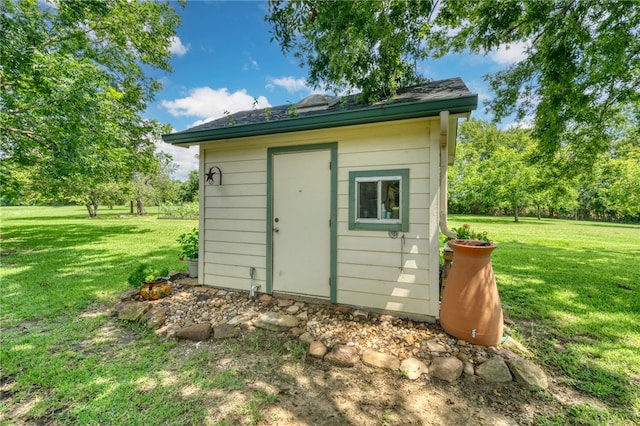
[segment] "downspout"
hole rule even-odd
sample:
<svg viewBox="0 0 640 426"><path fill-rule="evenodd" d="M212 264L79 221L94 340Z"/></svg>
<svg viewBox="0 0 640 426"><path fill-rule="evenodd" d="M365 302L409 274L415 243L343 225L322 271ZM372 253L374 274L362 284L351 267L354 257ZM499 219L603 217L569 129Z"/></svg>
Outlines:
<svg viewBox="0 0 640 426"><path fill-rule="evenodd" d="M442 233L446 236L452 238L457 238L457 233L448 229L447 220L447 202L448 198L447 193L447 181L448 177L447 173L448 163L448 140L449 118L449 111L440 111L440 180L439 203L439 226Z"/></svg>

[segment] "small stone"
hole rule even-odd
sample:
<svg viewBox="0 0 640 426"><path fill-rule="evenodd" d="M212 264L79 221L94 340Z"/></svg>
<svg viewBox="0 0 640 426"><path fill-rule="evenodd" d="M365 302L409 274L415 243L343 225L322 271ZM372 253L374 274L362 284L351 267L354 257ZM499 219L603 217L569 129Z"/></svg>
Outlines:
<svg viewBox="0 0 640 426"><path fill-rule="evenodd" d="M388 370L397 371L400 367L400 363L399 359L395 356L388 354L369 349L368 349L362 354L362 359L363 363L372 367L390 369Z"/></svg>
<svg viewBox="0 0 640 426"><path fill-rule="evenodd" d="M273 297L271 295L267 294L261 294L258 299L259 302L263 305L267 306L271 305L273 301Z"/></svg>
<svg viewBox="0 0 640 426"><path fill-rule="evenodd" d="M278 332L287 331L291 328L297 326L299 321L296 317L289 315L285 315L274 312L267 312L259 317L253 322L256 327Z"/></svg>
<svg viewBox="0 0 640 426"><path fill-rule="evenodd" d="M155 333L158 337L163 338L170 339L174 337L179 329L178 325L173 324L169 324L171 325L165 325L159 328L155 331Z"/></svg>
<svg viewBox="0 0 640 426"><path fill-rule="evenodd" d="M295 305L291 305L293 306L289 306L285 311L289 314L294 315L300 311L300 307Z"/></svg>
<svg viewBox="0 0 640 426"><path fill-rule="evenodd" d="M430 374L440 379L448 382L452 382L458 379L461 375L463 371L463 362L454 357L437 357L433 359L429 369Z"/></svg>
<svg viewBox="0 0 640 426"><path fill-rule="evenodd" d="M308 319L308 313L305 311L302 312L296 316L298 318L303 321L307 321Z"/></svg>
<svg viewBox="0 0 640 426"><path fill-rule="evenodd" d="M407 378L411 380L415 380L419 378L423 374L429 373L428 367L421 361L415 358L411 357L406 359L401 362L400 366L400 370L405 374Z"/></svg>
<svg viewBox="0 0 640 426"><path fill-rule="evenodd" d="M413 346L415 342L415 337L409 334L404 337L404 340L408 345Z"/></svg>
<svg viewBox="0 0 640 426"><path fill-rule="evenodd" d="M530 389L548 389L548 380L546 375L540 367L530 361L520 358L515 358L508 361L508 365L516 380L520 384L524 387Z"/></svg>
<svg viewBox="0 0 640 426"><path fill-rule="evenodd" d="M210 337L211 333L211 325L208 323L202 323L181 328L177 331L176 336L181 339L196 341L201 341L206 340Z"/></svg>
<svg viewBox="0 0 640 426"><path fill-rule="evenodd" d="M337 312L345 314L350 312L351 310L351 308L347 306L339 306L334 309L337 311Z"/></svg>
<svg viewBox="0 0 640 426"><path fill-rule="evenodd" d="M294 337L298 337L305 333L305 330L299 327L294 327L289 330L289 334L293 336Z"/></svg>
<svg viewBox="0 0 640 426"><path fill-rule="evenodd" d="M131 289L126 291L121 295L120 301L127 301L132 300L135 296L139 294L139 290L135 289Z"/></svg>
<svg viewBox="0 0 640 426"><path fill-rule="evenodd" d="M473 376L474 374L474 368L473 364L467 361L466 361L464 362L463 363L463 374L467 376Z"/></svg>
<svg viewBox="0 0 640 426"><path fill-rule="evenodd" d="M436 338L432 338L434 339L429 339L426 343L427 348L430 352L439 353L446 352L447 350L446 346Z"/></svg>
<svg viewBox="0 0 640 426"><path fill-rule="evenodd" d="M476 369L476 374L480 377L487 381L494 382L509 382L513 380L509 368L503 359L499 357L495 357L478 366Z"/></svg>
<svg viewBox="0 0 640 426"><path fill-rule="evenodd" d="M355 347L351 347L344 345L336 345L330 352L325 355L324 360L336 366L349 368L355 366L359 359L357 350Z"/></svg>
<svg viewBox="0 0 640 426"><path fill-rule="evenodd" d="M322 342L313 340L315 341L310 342L309 347L309 355L314 358L321 359L325 356L327 352L327 348Z"/></svg>
<svg viewBox="0 0 640 426"><path fill-rule="evenodd" d="M237 337L240 334L237 328L229 324L221 324L213 327L213 339L224 339Z"/></svg>
<svg viewBox="0 0 640 426"><path fill-rule="evenodd" d="M354 312L353 310L353 315L354 319L359 320L366 320L368 317L368 313L364 311L360 310L355 310Z"/></svg>
<svg viewBox="0 0 640 426"><path fill-rule="evenodd" d="M299 340L304 343L309 344L314 340L313 336L310 333L306 332L299 336Z"/></svg>
<svg viewBox="0 0 640 426"><path fill-rule="evenodd" d="M279 307L288 307L292 305L293 305L294 301L289 299L278 299L278 301L277 302Z"/></svg>
<svg viewBox="0 0 640 426"><path fill-rule="evenodd" d="M393 321L394 317L390 315L381 315L380 318L380 322L385 323L390 323Z"/></svg>
<svg viewBox="0 0 640 426"><path fill-rule="evenodd" d="M227 296L228 292L229 291L223 290L218 290L217 295L218 297L222 297Z"/></svg>

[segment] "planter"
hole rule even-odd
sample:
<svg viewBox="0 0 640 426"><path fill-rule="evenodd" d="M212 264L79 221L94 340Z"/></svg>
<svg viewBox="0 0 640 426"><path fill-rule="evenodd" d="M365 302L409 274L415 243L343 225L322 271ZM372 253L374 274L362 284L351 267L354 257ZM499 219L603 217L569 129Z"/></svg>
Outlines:
<svg viewBox="0 0 640 426"><path fill-rule="evenodd" d="M197 278L198 276L198 260L197 258L193 259L187 258L187 262L189 274L189 276L193 278Z"/></svg>
<svg viewBox="0 0 640 426"><path fill-rule="evenodd" d="M494 346L498 345L503 336L503 313L490 258L492 252L498 245L478 240L454 240L448 242L449 247L454 251L453 261L443 293L440 309L440 322L444 330L449 334L474 344L489 346Z"/></svg>
<svg viewBox="0 0 640 426"><path fill-rule="evenodd" d="M150 283L142 282L140 289L140 295L146 300L156 300L168 296L172 288L171 282L167 280L163 280Z"/></svg>

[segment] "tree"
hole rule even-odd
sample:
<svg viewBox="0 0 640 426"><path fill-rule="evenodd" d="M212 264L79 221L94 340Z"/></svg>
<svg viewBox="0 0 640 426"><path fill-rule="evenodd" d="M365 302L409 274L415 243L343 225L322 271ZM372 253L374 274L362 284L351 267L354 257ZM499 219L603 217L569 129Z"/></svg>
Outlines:
<svg viewBox="0 0 640 426"><path fill-rule="evenodd" d="M20 0L13 2L1 1L0 31L0 153L5 163L33 167L39 178L38 186L46 195L79 201L86 205L91 216L95 215L101 186L128 180L134 163L141 160L140 155L152 156L144 137L158 123L142 120L141 115L160 86L159 82L145 74L145 69L154 68L169 72L170 46L179 19L170 4L146 0L130 2L121 1L55 0L47 3L30 0Z"/></svg>
<svg viewBox="0 0 640 426"><path fill-rule="evenodd" d="M393 95L398 87L419 79L417 61L440 57L452 52L490 53L496 49L517 45L526 45L524 58L510 67L487 78L496 95L489 103L497 121L515 112L518 118L532 117L539 159L552 160L575 172L594 163L599 155L611 148L619 112L630 105L638 105L640 100L640 4L636 2L607 0L594 1L582 0L541 1L537 0L443 0L439 1L393 0L370 2L326 2L319 0L270 0L266 18L272 25L273 40L278 42L285 53L292 51L302 66L308 66L310 84L336 90L359 88L367 100ZM564 149L569 155L556 155ZM637 107L633 112L640 117Z"/></svg>

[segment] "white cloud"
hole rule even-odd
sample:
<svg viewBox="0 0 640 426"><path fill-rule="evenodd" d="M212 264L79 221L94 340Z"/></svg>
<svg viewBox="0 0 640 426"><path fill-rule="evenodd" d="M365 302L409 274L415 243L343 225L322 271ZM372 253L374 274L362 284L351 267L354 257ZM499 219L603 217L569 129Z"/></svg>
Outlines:
<svg viewBox="0 0 640 426"><path fill-rule="evenodd" d="M173 36L171 39L171 45L169 49L170 51L173 55L182 56L187 53L190 47L190 43L186 46L182 43L181 39L177 36Z"/></svg>
<svg viewBox="0 0 640 426"><path fill-rule="evenodd" d="M173 163L177 166L173 176L176 179L183 181L187 180L190 171L199 169L199 161L197 157L200 149L196 146L186 148L186 147L172 145L160 140L156 142L156 152L164 152L171 155L173 159Z"/></svg>
<svg viewBox="0 0 640 426"><path fill-rule="evenodd" d="M284 88L288 93L294 93L302 91L312 92L311 88L307 86L307 81L303 78L296 78L289 76L285 77L277 78L270 78L267 87L271 87L276 86Z"/></svg>
<svg viewBox="0 0 640 426"><path fill-rule="evenodd" d="M239 90L230 94L227 88L213 89L209 87L200 87L189 90L189 96L169 101L165 100L161 101L161 106L169 111L170 114L176 117L183 116L194 116L204 120L199 121L200 124L209 120L221 117L225 114L225 110L231 113L254 108L262 108L271 106L266 97L262 96L255 98L248 94L245 89Z"/></svg>
<svg viewBox="0 0 640 426"><path fill-rule="evenodd" d="M510 65L520 61L524 59L527 55L527 51L530 47L530 42L519 42L509 45L500 45L497 50L490 53L489 56L492 60L502 65Z"/></svg>
<svg viewBox="0 0 640 426"><path fill-rule="evenodd" d="M243 64L242 69L244 71L248 71L251 69L258 71L259 70L259 66L257 62L257 61L250 57L249 57L247 62Z"/></svg>

